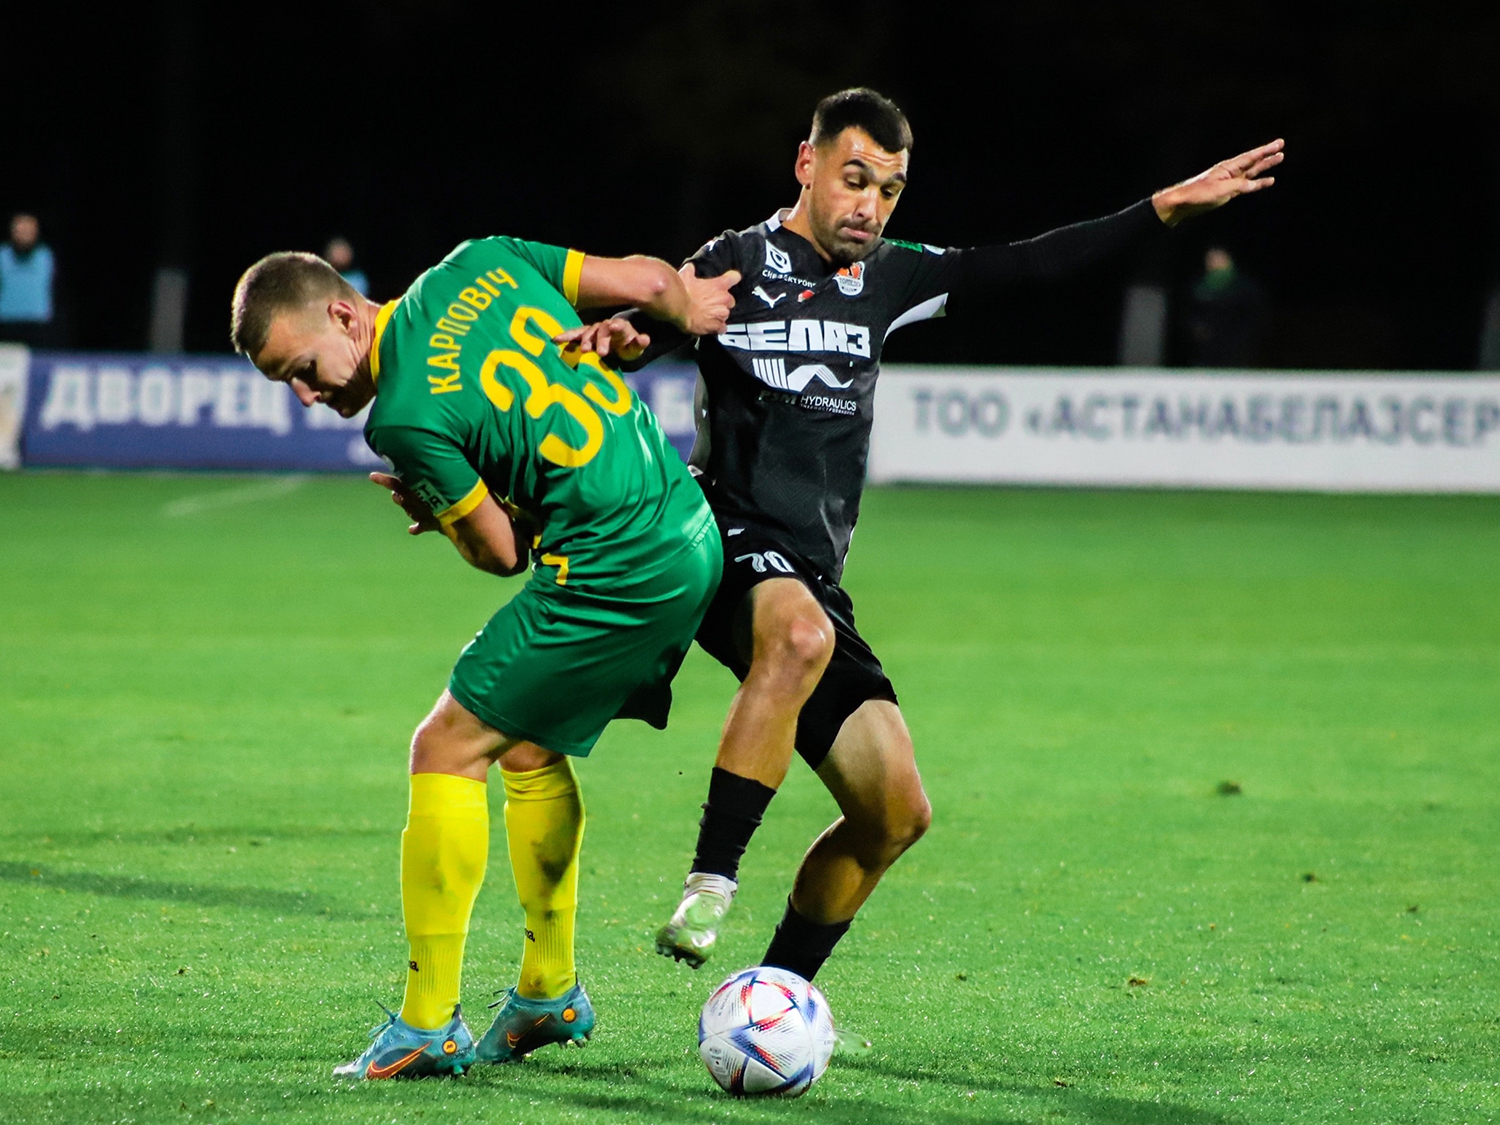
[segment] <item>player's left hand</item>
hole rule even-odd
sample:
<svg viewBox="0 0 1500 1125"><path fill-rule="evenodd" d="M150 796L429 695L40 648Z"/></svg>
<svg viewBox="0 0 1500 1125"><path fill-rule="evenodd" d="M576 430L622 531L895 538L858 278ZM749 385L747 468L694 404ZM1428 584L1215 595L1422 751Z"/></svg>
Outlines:
<svg viewBox="0 0 1500 1125"><path fill-rule="evenodd" d="M1152 202L1158 215L1167 226L1174 226L1185 219L1217 208L1240 195L1268 188L1276 182L1274 177L1261 175L1283 162L1284 140L1278 139L1217 164L1196 176L1153 194Z"/></svg>
<svg viewBox="0 0 1500 1125"><path fill-rule="evenodd" d="M422 500L406 489L402 482L395 476L381 472L370 472L369 480L389 490L393 501L414 521L408 528L409 534L416 535L429 531L441 530L440 524L429 508Z"/></svg>

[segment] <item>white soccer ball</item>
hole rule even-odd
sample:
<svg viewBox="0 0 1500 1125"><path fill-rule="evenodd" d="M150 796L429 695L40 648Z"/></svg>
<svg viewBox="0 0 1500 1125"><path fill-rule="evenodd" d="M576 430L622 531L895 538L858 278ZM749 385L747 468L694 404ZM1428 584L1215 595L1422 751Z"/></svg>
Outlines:
<svg viewBox="0 0 1500 1125"><path fill-rule="evenodd" d="M835 1035L830 1009L824 995L808 981L785 969L755 966L732 975L717 988L705 1003L699 1022L700 1055L712 1076L724 1090L735 1096L800 1095L824 1072L834 1049Z"/></svg>

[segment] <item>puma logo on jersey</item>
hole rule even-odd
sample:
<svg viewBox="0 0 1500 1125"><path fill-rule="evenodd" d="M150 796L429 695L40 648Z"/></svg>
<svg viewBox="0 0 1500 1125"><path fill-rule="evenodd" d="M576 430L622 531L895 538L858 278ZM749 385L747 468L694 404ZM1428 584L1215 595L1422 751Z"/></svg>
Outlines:
<svg viewBox="0 0 1500 1125"><path fill-rule="evenodd" d="M840 381L830 368L821 364L805 364L788 371L785 360L780 358L754 358L752 362L752 370L756 377L769 386L799 394L815 379L834 389L846 389L852 385L852 380Z"/></svg>
<svg viewBox="0 0 1500 1125"><path fill-rule="evenodd" d="M768 307L774 308L780 301L786 297L786 293L777 294L773 299L761 286L756 286L752 291L753 295L758 297L765 302Z"/></svg>
<svg viewBox="0 0 1500 1125"><path fill-rule="evenodd" d="M716 337L724 347L755 352L836 353L869 359L871 355L870 329L864 326L808 319L803 320L754 322L746 324L732 324Z"/></svg>

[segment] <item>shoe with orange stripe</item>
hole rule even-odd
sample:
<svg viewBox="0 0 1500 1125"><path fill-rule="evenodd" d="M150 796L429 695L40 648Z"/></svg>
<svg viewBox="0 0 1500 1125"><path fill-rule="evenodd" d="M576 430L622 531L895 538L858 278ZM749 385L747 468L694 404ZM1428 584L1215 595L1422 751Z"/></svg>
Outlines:
<svg viewBox="0 0 1500 1125"><path fill-rule="evenodd" d="M474 1061L474 1039L456 1007L452 1020L442 1028L430 1030L412 1027L386 1008L388 1019L370 1032L372 1043L358 1059L334 1069L334 1076L362 1079L417 1078L441 1075L461 1075Z"/></svg>
<svg viewBox="0 0 1500 1125"><path fill-rule="evenodd" d="M500 1009L493 1024L480 1040L475 1049L476 1062L485 1063L506 1063L518 1061L542 1046L557 1042L565 1046L582 1046L592 1033L596 1020L594 1009L580 982L558 999L536 1000L519 996L514 988L505 991L502 1000L491 1006Z"/></svg>

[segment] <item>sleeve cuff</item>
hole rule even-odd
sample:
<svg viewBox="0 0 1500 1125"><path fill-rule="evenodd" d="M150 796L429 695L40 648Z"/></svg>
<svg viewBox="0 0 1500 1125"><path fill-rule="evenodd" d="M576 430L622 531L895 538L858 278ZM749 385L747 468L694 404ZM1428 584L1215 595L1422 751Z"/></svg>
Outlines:
<svg viewBox="0 0 1500 1125"><path fill-rule="evenodd" d="M450 527L453 523L467 516L489 495L487 487L482 479L477 481L473 488L460 500L436 515L439 524L444 528Z"/></svg>
<svg viewBox="0 0 1500 1125"><path fill-rule="evenodd" d="M1130 209L1138 212L1137 219L1138 223L1142 229L1149 230L1159 229L1165 231L1170 229L1157 212L1152 198L1149 196L1137 203Z"/></svg>
<svg viewBox="0 0 1500 1125"><path fill-rule="evenodd" d="M585 255L581 251L569 249L567 253L562 278L562 292L568 302L576 307L578 302L582 267Z"/></svg>

